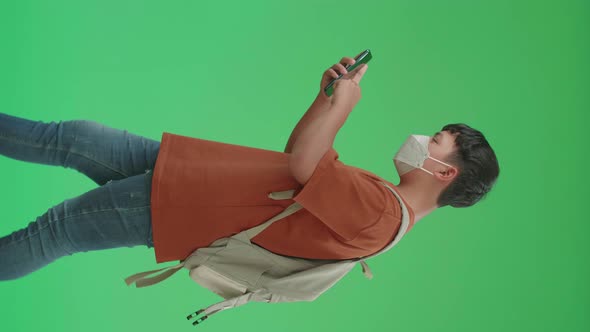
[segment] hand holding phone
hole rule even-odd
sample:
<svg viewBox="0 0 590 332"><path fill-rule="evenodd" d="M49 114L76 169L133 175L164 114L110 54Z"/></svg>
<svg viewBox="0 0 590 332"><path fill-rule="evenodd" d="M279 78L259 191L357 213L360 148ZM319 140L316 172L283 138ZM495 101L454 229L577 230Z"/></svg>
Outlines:
<svg viewBox="0 0 590 332"><path fill-rule="evenodd" d="M331 106L342 107L351 111L361 99L361 88L359 84L368 67L368 64L360 64L353 70L344 75L333 84L334 92L330 100Z"/></svg>
<svg viewBox="0 0 590 332"><path fill-rule="evenodd" d="M368 63L372 59L372 55L369 49L366 50L357 55L354 59L348 57L344 57L339 63L334 65L330 68L324 72L321 83L321 93L324 97L329 98L333 94L334 86L335 82L341 78L346 73L354 70L360 65L364 63Z"/></svg>
<svg viewBox="0 0 590 332"><path fill-rule="evenodd" d="M324 72L321 79L320 86L320 95L327 100L331 98L326 94L325 89L333 80L340 77L348 72L346 68L349 67L355 63L355 59L350 57L343 57L340 62L335 64Z"/></svg>

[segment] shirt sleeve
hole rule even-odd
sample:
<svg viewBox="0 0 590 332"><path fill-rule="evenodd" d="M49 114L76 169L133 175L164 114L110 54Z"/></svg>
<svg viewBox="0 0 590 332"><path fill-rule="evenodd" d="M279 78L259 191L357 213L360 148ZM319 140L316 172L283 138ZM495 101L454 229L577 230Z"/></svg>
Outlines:
<svg viewBox="0 0 590 332"><path fill-rule="evenodd" d="M346 165L338 160L339 154L331 147L319 162L310 178L303 187L292 199L298 203L332 230L344 242L353 240L365 229L377 223L385 211L386 207L386 199L384 187L355 167Z"/></svg>

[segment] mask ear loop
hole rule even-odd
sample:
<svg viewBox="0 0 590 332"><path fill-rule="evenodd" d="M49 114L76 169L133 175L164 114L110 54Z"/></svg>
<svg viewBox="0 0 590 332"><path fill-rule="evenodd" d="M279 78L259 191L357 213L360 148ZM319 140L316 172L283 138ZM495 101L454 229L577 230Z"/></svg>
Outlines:
<svg viewBox="0 0 590 332"><path fill-rule="evenodd" d="M435 175L433 173L421 167L418 169L420 169L426 172L431 175Z"/></svg>
<svg viewBox="0 0 590 332"><path fill-rule="evenodd" d="M427 158L432 159L436 161L449 167L451 167L455 168L455 166L448 164L435 158L429 156L429 157ZM431 175L434 175L433 172L431 172L427 170L422 167L420 167L420 169L426 172Z"/></svg>

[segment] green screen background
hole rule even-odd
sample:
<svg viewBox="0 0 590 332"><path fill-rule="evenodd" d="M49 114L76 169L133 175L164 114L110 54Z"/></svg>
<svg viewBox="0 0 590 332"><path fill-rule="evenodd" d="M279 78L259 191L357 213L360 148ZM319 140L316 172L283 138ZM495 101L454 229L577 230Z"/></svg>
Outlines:
<svg viewBox="0 0 590 332"><path fill-rule="evenodd" d="M187 272L180 272L160 285L140 289L126 286L123 279L133 273L169 266L172 262L156 265L152 248L136 247L81 253L63 258L21 279L0 283L0 319L4 331L158 331L201 330L280 331L364 330L435 331L588 331L590 324L589 220L583 210L589 195L587 134L590 82L590 6L588 1L400 1L229 1L221 2L181 1L19 1L0 3L0 112L43 121L89 119L160 141L162 131L283 152L291 131L316 96L322 72L345 56L352 57L368 47L374 54L362 82L362 98L337 136L334 146L344 163L368 170L398 184L392 157L408 134L432 134L448 123L464 122L483 132L498 156L502 172L496 186L484 201L468 209L441 208L419 222L396 248L368 262L376 277L366 281L359 266L315 302L269 304L255 303L216 315L201 326L192 328L185 315L222 299L191 281ZM50 207L97 187L90 179L72 169L27 163L0 156L1 205L0 234L4 236L25 226Z"/></svg>

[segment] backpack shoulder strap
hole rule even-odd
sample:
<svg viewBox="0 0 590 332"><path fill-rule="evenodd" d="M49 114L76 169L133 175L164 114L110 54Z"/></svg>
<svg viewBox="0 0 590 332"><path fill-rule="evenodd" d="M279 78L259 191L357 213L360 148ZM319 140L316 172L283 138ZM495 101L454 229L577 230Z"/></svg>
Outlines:
<svg viewBox="0 0 590 332"><path fill-rule="evenodd" d="M139 288L149 286L160 282L166 279L175 273L184 266L184 260L176 265L154 270L137 273L126 278L125 277L125 282L128 286L135 282L136 282L136 287ZM149 278L147 276L162 270L167 270L153 277Z"/></svg>
<svg viewBox="0 0 590 332"><path fill-rule="evenodd" d="M397 192L391 188L383 182L380 182L393 193L395 198L397 199L401 207L402 213L402 218L400 227L395 237L390 244L381 250L371 255L358 259L362 267L362 271L365 276L369 279L373 279L373 274L365 260L380 254L390 249L398 243L405 234L409 226L410 220L410 216L407 208L403 201Z"/></svg>
<svg viewBox="0 0 590 332"><path fill-rule="evenodd" d="M256 226L242 232L246 235L248 240L250 240L272 224L277 221L300 210L302 207L299 203L295 202L275 216L262 224ZM278 192L271 192L267 197L277 200L291 199L295 191L294 189Z"/></svg>
<svg viewBox="0 0 590 332"><path fill-rule="evenodd" d="M390 244L381 250L369 256L363 257L363 260L373 257L384 252L388 250L397 244L402 238L405 234L409 226L410 220L410 216L407 208L403 201L397 192L391 188L383 182L380 182L392 192L398 201L401 207L402 213L401 225L395 237Z"/></svg>

